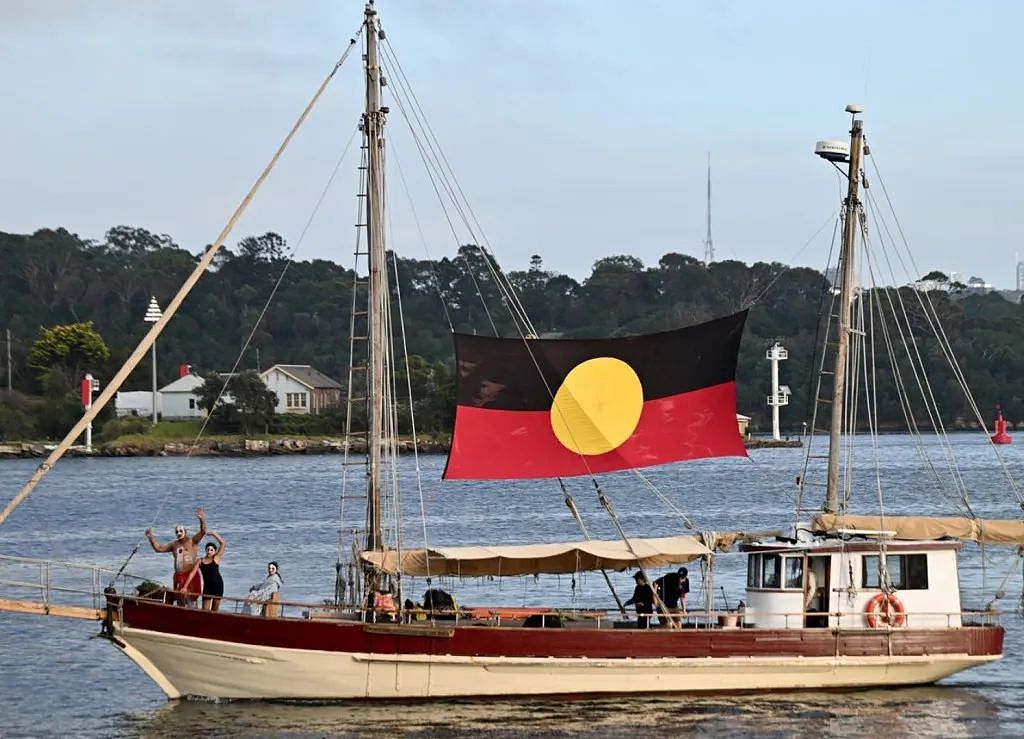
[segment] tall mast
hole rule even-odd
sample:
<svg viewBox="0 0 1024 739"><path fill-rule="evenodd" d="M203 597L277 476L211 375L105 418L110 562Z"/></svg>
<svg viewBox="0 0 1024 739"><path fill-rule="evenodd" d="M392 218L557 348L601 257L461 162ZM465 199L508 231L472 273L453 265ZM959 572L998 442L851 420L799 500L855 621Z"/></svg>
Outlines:
<svg viewBox="0 0 1024 739"><path fill-rule="evenodd" d="M705 249L705 253L704 258L705 264L711 264L714 260L714 252L711 229L711 159L710 152L708 152L707 159L708 163L707 168L707 207L706 211L707 217L707 232L706 239L704 243Z"/></svg>
<svg viewBox="0 0 1024 739"><path fill-rule="evenodd" d="M827 477L826 513L836 513L838 509L840 439L844 414L844 400L854 285L854 257L857 227L860 210L858 195L863 138L862 121L854 117L852 121L848 175L848 192L844 204L845 217L840 258L840 286L837 348L835 360ZM854 116L862 110L860 106L848 105L846 110Z"/></svg>
<svg viewBox="0 0 1024 739"><path fill-rule="evenodd" d="M384 144L383 132L387 110L380 105L381 89L377 42L376 11L371 0L365 7L365 28L366 48L365 63L366 107L362 119L363 132L367 151L367 211L366 224L369 270L368 295L369 307L368 449L366 550L382 548L381 509L381 446L386 386L384 374L385 333L385 307L388 296L386 284L383 180Z"/></svg>

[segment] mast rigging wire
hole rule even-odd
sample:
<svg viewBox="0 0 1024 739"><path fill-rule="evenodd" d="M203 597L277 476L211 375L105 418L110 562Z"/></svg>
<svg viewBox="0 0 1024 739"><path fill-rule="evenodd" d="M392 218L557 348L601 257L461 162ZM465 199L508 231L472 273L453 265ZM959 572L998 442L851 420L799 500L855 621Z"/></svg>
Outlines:
<svg viewBox="0 0 1024 739"><path fill-rule="evenodd" d="M237 370L283 281L295 257L304 241L305 237L329 191L355 137L354 132L336 163L297 240L289 249L282 268L231 367L224 379L213 404L203 420L185 455L186 459L192 456L212 419L213 411L221 402L226 393L230 381L236 374ZM168 488L161 497L149 525L149 529L154 526L162 513L168 499L172 493L172 489ZM121 574L138 551L143 541L140 537L117 572Z"/></svg>
<svg viewBox="0 0 1024 739"><path fill-rule="evenodd" d="M967 399L976 420L985 434L990 433L987 424L979 409L950 343L930 295L926 292L923 300L919 291L914 290L923 309L926 300L931 312L926 314L940 344ZM916 273L921 273L909 247L905 233L896 214L883 179L874 156L869 157L889 208L909 261ZM1001 468L1022 509L1024 509L1024 495L1013 477L998 445L991 445ZM934 315L935 323L931 323Z"/></svg>
<svg viewBox="0 0 1024 739"><path fill-rule="evenodd" d="M194 270L164 310L162 317L153 324L143 339L86 412L36 471L30 479L8 503L0 514L0 526L4 523L13 511L27 498L53 465L57 463L74 441L80 435L111 399L139 362L176 312L185 298L210 265L229 234L304 122L328 85L349 55L361 33L361 29L350 41L349 45L323 81L294 124L271 159L199 262Z"/></svg>

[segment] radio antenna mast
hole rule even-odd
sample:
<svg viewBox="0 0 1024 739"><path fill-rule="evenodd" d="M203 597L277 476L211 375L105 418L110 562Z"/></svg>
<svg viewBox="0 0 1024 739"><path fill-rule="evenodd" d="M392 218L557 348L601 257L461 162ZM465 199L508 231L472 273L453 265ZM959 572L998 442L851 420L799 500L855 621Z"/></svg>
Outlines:
<svg viewBox="0 0 1024 739"><path fill-rule="evenodd" d="M704 260L705 264L711 264L714 260L714 250L711 229L711 157L709 151L707 157L708 162L707 169L707 234L704 243Z"/></svg>

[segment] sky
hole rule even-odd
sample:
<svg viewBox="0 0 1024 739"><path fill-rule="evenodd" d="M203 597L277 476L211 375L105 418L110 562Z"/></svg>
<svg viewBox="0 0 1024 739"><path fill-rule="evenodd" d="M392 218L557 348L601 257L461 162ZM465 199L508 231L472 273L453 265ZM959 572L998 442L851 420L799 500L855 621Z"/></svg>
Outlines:
<svg viewBox="0 0 1024 739"><path fill-rule="evenodd" d="M598 258L629 253L651 267L668 251L704 256L707 155L713 162L712 228L716 259L774 261L824 269L832 228L822 230L841 199L835 171L812 153L816 140L848 137L847 103L862 103L868 144L919 266L985 278L1000 288L1014 287L1016 253L1024 253L1024 204L1018 182L1024 168L1018 123L1024 118L1018 47L1024 4L1009 2L804 2L533 0L381 0L377 5L387 38L498 260L506 270L525 269L537 253L545 268L583 279ZM363 3L356 1L185 0L0 1L0 230L19 233L60 226L97 241L111 225L128 224L167 234L194 253L213 240L361 23ZM228 242L273 229L295 246L356 126L362 102L360 57L353 53ZM388 128L390 247L412 258L449 256L469 235L445 219L400 111L385 87ZM294 257L353 263L357 146L352 146ZM874 172L868 169L873 192L882 197Z"/></svg>

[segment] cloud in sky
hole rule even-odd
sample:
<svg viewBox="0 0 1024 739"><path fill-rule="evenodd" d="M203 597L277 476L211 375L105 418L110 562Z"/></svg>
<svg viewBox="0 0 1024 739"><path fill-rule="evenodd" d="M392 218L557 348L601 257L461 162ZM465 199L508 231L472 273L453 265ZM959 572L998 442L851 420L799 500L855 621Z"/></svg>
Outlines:
<svg viewBox="0 0 1024 739"><path fill-rule="evenodd" d="M627 252L652 265L666 251L703 254L705 159L710 150L714 167L713 227L718 257L824 265L828 234L801 252L802 245L839 203L835 177L811 153L816 139L846 136L845 103L864 102L869 142L922 267L978 274L1001 286L1012 286L1014 253L1024 246L1018 179L1024 157L1014 145L1023 104L1017 90L1016 37L1024 12L1013 3L866 3L850 42L846 7L805 3L688 2L600 3L578 1L472 2L380 2L382 25L500 260L507 269L523 269L534 252L552 269L582 277L597 258ZM0 229L21 232L61 225L92 239L121 222L169 234L194 251L214 237L361 21L361 2L179 1L81 3L46 0L0 5L0 85L7 99L0 125ZM359 57L354 53L276 174L233 236L275 229L294 242L356 124L361 103ZM401 115L392 101L389 131L390 161L401 166L433 257L454 252L455 241L439 209ZM352 254L356 157L352 153L298 256L347 262ZM393 168L390 183L392 244L411 257L424 255L404 190Z"/></svg>

